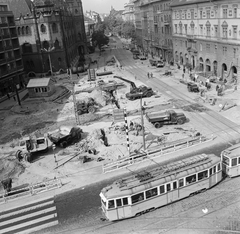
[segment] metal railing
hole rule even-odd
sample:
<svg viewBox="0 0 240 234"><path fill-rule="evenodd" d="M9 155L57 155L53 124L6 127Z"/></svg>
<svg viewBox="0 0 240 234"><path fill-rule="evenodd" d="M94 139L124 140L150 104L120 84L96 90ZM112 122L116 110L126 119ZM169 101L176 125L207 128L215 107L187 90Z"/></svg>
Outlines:
<svg viewBox="0 0 240 234"><path fill-rule="evenodd" d="M139 163L144 161L147 160L155 158L174 152L184 149L203 143L213 140L215 137L208 138L203 136L199 136L192 138L192 137L163 144L163 145L160 149L158 146L155 150L154 148L150 151L132 155L129 157L125 157L118 160L114 162L107 163L103 165L103 173L105 173L113 171L124 168L133 164Z"/></svg>
<svg viewBox="0 0 240 234"><path fill-rule="evenodd" d="M40 193L48 191L54 189L59 188L63 185L62 184L60 179L55 179L51 180L39 183L33 184L23 188L17 190L13 190L7 193L4 193L0 194L0 204L3 203L9 202L9 201L13 200L27 196L32 195L32 196L37 194Z"/></svg>

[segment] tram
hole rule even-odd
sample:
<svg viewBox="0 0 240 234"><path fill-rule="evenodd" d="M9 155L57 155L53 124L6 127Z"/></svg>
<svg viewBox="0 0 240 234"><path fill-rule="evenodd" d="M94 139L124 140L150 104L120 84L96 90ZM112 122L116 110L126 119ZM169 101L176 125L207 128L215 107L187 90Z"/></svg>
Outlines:
<svg viewBox="0 0 240 234"><path fill-rule="evenodd" d="M240 175L240 143L235 145L234 145L224 150L221 154L221 158L223 170L223 172L231 178Z"/></svg>
<svg viewBox="0 0 240 234"><path fill-rule="evenodd" d="M133 217L155 209L155 208L163 206L192 195L199 193L214 186L222 180L222 166L220 157L213 154L205 155L207 154L201 154L171 163L154 169L150 171L146 171L121 179L102 189L100 194L101 200L101 205L104 216L110 221L114 221Z"/></svg>

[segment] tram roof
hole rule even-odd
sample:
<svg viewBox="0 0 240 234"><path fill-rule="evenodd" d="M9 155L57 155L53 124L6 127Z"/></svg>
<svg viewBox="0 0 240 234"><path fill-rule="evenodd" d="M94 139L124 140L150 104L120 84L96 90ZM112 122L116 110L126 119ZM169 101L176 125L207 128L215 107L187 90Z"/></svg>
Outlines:
<svg viewBox="0 0 240 234"><path fill-rule="evenodd" d="M136 175L129 176L116 181L112 184L102 189L103 195L108 199L112 199L114 198L128 196L145 190L150 189L155 187L178 179L204 170L209 168L219 162L220 162L220 158L213 154L205 155L207 154L196 155L191 157L158 167L150 171L144 171L140 173L136 173Z"/></svg>
<svg viewBox="0 0 240 234"><path fill-rule="evenodd" d="M240 155L240 143L236 144L226 149L222 152L223 155L228 157L231 158L239 157Z"/></svg>

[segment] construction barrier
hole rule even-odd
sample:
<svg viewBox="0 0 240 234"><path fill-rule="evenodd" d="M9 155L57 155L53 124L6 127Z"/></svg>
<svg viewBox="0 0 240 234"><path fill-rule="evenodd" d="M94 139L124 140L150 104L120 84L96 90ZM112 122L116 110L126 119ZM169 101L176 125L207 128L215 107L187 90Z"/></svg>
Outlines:
<svg viewBox="0 0 240 234"><path fill-rule="evenodd" d="M59 188L62 186L61 180L59 179L55 179L51 180L35 184L31 185L28 186L17 190L13 190L7 193L0 194L0 204L3 203L19 198L31 195L33 195L44 192L54 189Z"/></svg>
<svg viewBox="0 0 240 234"><path fill-rule="evenodd" d="M141 153L130 155L132 156L122 158L114 162L104 164L103 167L103 173L105 173L113 171L124 168L130 165L142 162L146 160L152 159L155 158L174 152L184 149L210 141L214 139L214 137L208 138L203 136L200 136L192 138L192 137L171 142L164 144L161 148L157 147L156 148L156 149L152 148L151 151L146 151Z"/></svg>

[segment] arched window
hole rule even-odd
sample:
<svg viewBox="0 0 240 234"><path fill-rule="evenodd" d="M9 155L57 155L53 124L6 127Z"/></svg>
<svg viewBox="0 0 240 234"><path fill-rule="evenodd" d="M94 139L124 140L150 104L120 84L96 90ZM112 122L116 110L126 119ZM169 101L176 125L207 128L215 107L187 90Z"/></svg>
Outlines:
<svg viewBox="0 0 240 234"><path fill-rule="evenodd" d="M57 49L60 48L59 42L57 38L54 43L54 47Z"/></svg>
<svg viewBox="0 0 240 234"><path fill-rule="evenodd" d="M26 33L27 35L31 34L29 26L26 26Z"/></svg>
<svg viewBox="0 0 240 234"><path fill-rule="evenodd" d="M21 31L22 35L26 34L25 33L25 28L23 26Z"/></svg>
<svg viewBox="0 0 240 234"><path fill-rule="evenodd" d="M17 30L18 31L18 35L21 35L21 28L19 26Z"/></svg>
<svg viewBox="0 0 240 234"><path fill-rule="evenodd" d="M40 29L42 33L46 33L46 26L43 24L41 24Z"/></svg>
<svg viewBox="0 0 240 234"><path fill-rule="evenodd" d="M57 33L58 31L58 27L56 23L53 23L52 25L52 29L53 33Z"/></svg>
<svg viewBox="0 0 240 234"><path fill-rule="evenodd" d="M45 42L44 40L42 46L43 44L43 48L48 49L49 47L49 42L45 40Z"/></svg>

